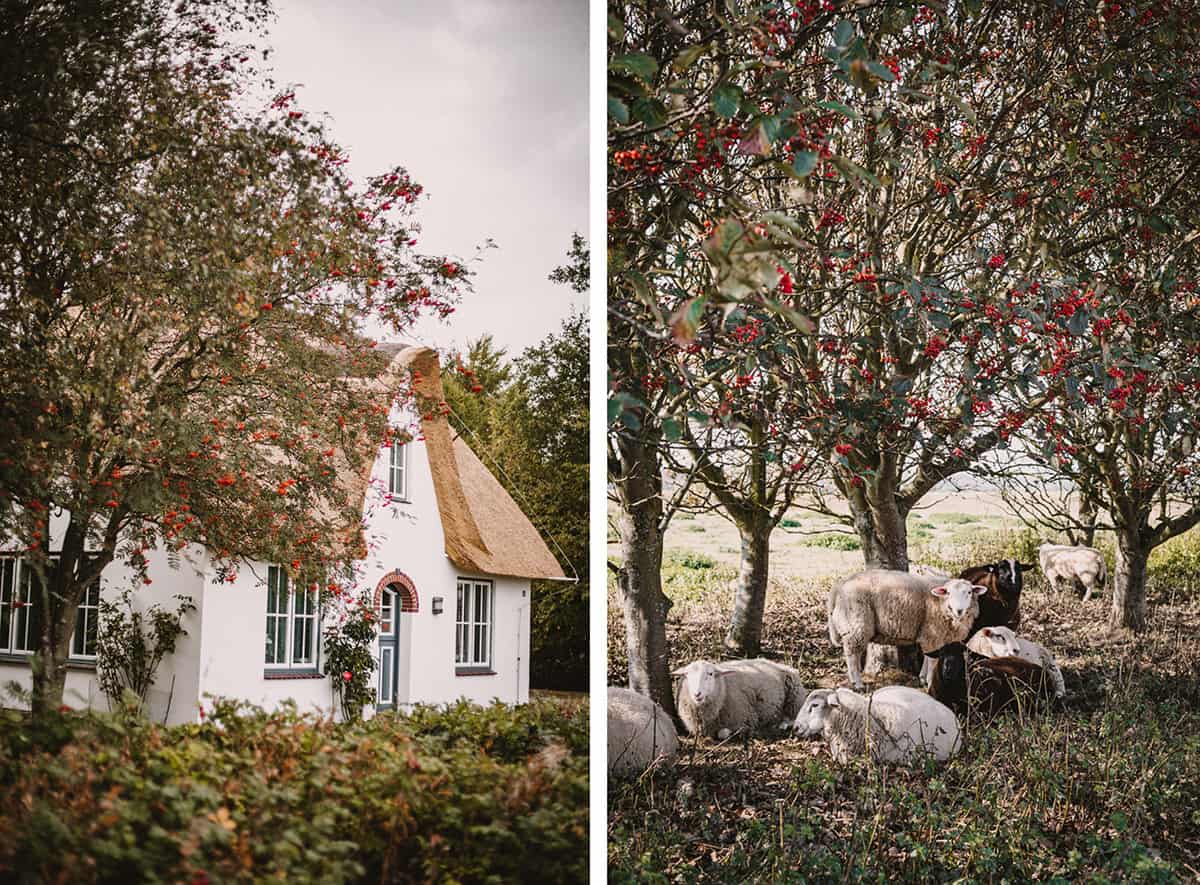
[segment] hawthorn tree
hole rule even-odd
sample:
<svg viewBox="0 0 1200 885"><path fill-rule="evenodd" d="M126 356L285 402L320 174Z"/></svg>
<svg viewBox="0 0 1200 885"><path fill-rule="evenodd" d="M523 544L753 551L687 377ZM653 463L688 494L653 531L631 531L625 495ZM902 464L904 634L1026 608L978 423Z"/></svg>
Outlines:
<svg viewBox="0 0 1200 885"><path fill-rule="evenodd" d="M33 711L39 716L60 706L77 605L117 557L144 573L149 549L202 544L228 574L246 557L284 563L296 581L328 580L361 549L360 514L346 496L341 476L364 467L388 438L387 417L393 395L373 380L386 364L360 332L368 316L400 330L420 308L447 313L465 274L456 260L417 254L411 214L422 190L399 167L355 185L346 177L344 152L253 65L270 6L257 0L173 4L157 0L100 0L87 4L9 3L0 14L0 320L7 333L0 345L0 530L16 543L33 575L31 604L41 623L33 664Z"/></svg>

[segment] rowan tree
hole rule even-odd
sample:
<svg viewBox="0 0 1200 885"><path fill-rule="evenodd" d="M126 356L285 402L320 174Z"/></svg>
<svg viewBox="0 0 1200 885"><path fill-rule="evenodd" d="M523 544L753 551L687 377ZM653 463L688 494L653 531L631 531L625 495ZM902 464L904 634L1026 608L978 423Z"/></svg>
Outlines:
<svg viewBox="0 0 1200 885"><path fill-rule="evenodd" d="M0 14L0 321L7 333L0 345L0 530L16 542L35 576L32 604L42 623L32 667L34 715L59 707L78 603L117 557L144 572L150 549L203 545L228 575L247 557L285 564L296 581L327 581L361 549L360 514L345 493L344 473L364 469L387 439L392 393L373 381L386 363L361 332L368 316L398 331L421 309L447 314L466 275L459 260L416 253L417 228L411 218L422 190L400 167L354 184L345 173L346 156L322 128L254 67L270 6L254 0L175 4L154 0L103 0L85 5L10 2Z"/></svg>

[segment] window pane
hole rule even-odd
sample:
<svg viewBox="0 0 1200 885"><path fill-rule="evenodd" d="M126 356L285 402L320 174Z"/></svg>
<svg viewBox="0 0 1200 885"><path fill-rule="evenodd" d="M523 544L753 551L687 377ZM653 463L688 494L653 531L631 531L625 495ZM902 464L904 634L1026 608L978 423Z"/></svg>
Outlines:
<svg viewBox="0 0 1200 885"><path fill-rule="evenodd" d="M393 650L389 647L381 650L381 659L380 663L381 671L380 696L380 703L391 703L392 693L391 677L392 675L392 658Z"/></svg>
<svg viewBox="0 0 1200 885"><path fill-rule="evenodd" d="M94 656L96 652L98 625L98 610L93 608L89 613L89 618L85 629L84 638L83 654L89 656Z"/></svg>
<svg viewBox="0 0 1200 885"><path fill-rule="evenodd" d="M0 650L10 650L12 646L12 611L11 604L13 597L13 588L15 565L15 559L2 559L0 563Z"/></svg>

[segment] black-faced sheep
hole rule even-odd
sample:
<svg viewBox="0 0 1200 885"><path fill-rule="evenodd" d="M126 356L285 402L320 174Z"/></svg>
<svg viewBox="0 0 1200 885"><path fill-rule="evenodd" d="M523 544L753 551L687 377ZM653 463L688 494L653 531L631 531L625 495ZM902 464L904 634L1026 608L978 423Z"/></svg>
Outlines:
<svg viewBox="0 0 1200 885"><path fill-rule="evenodd" d="M607 696L608 772L615 777L639 776L656 762L670 763L676 755L678 748L678 735L670 716L651 698L629 689L609 686Z"/></svg>
<svg viewBox="0 0 1200 885"><path fill-rule="evenodd" d="M747 659L715 663L701 659L672 672L680 680L676 693L677 711L688 733L701 737L723 739L737 732L752 733L765 727L790 725L806 695L797 670L765 659Z"/></svg>
<svg viewBox="0 0 1200 885"><path fill-rule="evenodd" d="M1017 635L1009 627L985 627L968 640L967 647L971 651L989 658L1010 657L1020 658L1041 666L1049 675L1053 683L1055 697L1062 698L1066 695L1063 675L1052 654L1041 644Z"/></svg>
<svg viewBox="0 0 1200 885"><path fill-rule="evenodd" d="M1020 626L1020 597L1023 586L1023 573L1033 568L1033 564L1027 565L1010 558L994 563L969 567L961 572L958 577L987 588L987 592L979 597L979 612L971 629L971 635L984 627L997 626L1007 626L1015 630Z"/></svg>
<svg viewBox="0 0 1200 885"><path fill-rule="evenodd" d="M819 689L810 693L795 721L794 728L802 736L822 735L828 743L833 756L840 764L869 751L872 761L890 764L911 764L929 756L939 760L948 759L961 748L960 729L954 712L922 691L902 686L887 686L866 697L848 689Z"/></svg>
<svg viewBox="0 0 1200 885"><path fill-rule="evenodd" d="M1053 683L1047 672L1036 664L1016 657L986 658L969 651L960 641L931 652L936 661L929 694L956 712L987 720L1003 713L1014 712L1032 712L1043 702L1049 702L1053 697Z"/></svg>
<svg viewBox="0 0 1200 885"><path fill-rule="evenodd" d="M842 646L851 683L855 689L862 689L862 662L869 643L893 645L918 644L925 653L965 639L979 611L977 599L986 589L961 579L914 575L906 572L875 569L862 572L844 580L831 591L827 604L829 635L832 642ZM932 662L927 659L924 674L928 679L932 670Z"/></svg>
<svg viewBox="0 0 1200 885"><path fill-rule="evenodd" d="M1057 588L1061 582L1071 587L1081 587L1084 591L1082 601L1086 602L1094 592L1103 591L1107 576L1107 567L1103 556L1100 551L1090 547L1057 545L1045 543L1038 548L1041 569L1051 587Z"/></svg>

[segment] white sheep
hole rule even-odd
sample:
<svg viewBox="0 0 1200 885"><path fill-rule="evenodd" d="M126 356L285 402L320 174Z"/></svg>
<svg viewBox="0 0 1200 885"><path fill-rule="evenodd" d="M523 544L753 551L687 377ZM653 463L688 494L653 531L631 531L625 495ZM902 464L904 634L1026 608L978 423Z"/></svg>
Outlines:
<svg viewBox="0 0 1200 885"><path fill-rule="evenodd" d="M1016 657L1039 665L1049 674L1054 687L1054 695L1060 699L1066 695L1063 675L1052 654L1045 647L1038 643L1017 635L1008 627L997 626L983 628L971 637L967 644L968 649L976 653L990 658L1003 657Z"/></svg>
<svg viewBox="0 0 1200 885"><path fill-rule="evenodd" d="M1084 588L1083 602L1087 601L1094 591L1103 591L1107 576L1107 569L1103 555L1099 550L1089 547L1059 545L1044 543L1038 549L1040 567L1051 587L1057 588L1060 581L1066 582L1069 586L1080 585Z"/></svg>
<svg viewBox="0 0 1200 885"><path fill-rule="evenodd" d="M655 763L670 763L678 752L678 736L672 720L662 707L647 696L626 688L609 687L607 699L608 773L617 777L638 776Z"/></svg>
<svg viewBox="0 0 1200 885"><path fill-rule="evenodd" d="M806 695L797 670L765 659L747 659L715 663L701 659L672 672L681 679L676 692L677 711L689 734L723 740L736 732L752 733L766 726L789 727Z"/></svg>
<svg viewBox="0 0 1200 885"><path fill-rule="evenodd" d="M928 685L934 664L928 653L950 643L965 640L979 609L977 597L986 592L986 588L962 579L915 575L907 572L873 569L850 576L832 589L827 604L829 634L832 643L843 647L849 678L854 688L861 690L863 658L869 643L896 645L916 643L926 654L922 675Z"/></svg>
<svg viewBox="0 0 1200 885"><path fill-rule="evenodd" d="M960 727L954 714L948 707L921 691L903 686L887 686L866 697L848 689L819 689L811 692L793 724L800 736L823 735L836 762L843 763L868 751L873 762L889 764L912 764L929 755L942 762L957 753L961 746Z"/></svg>

